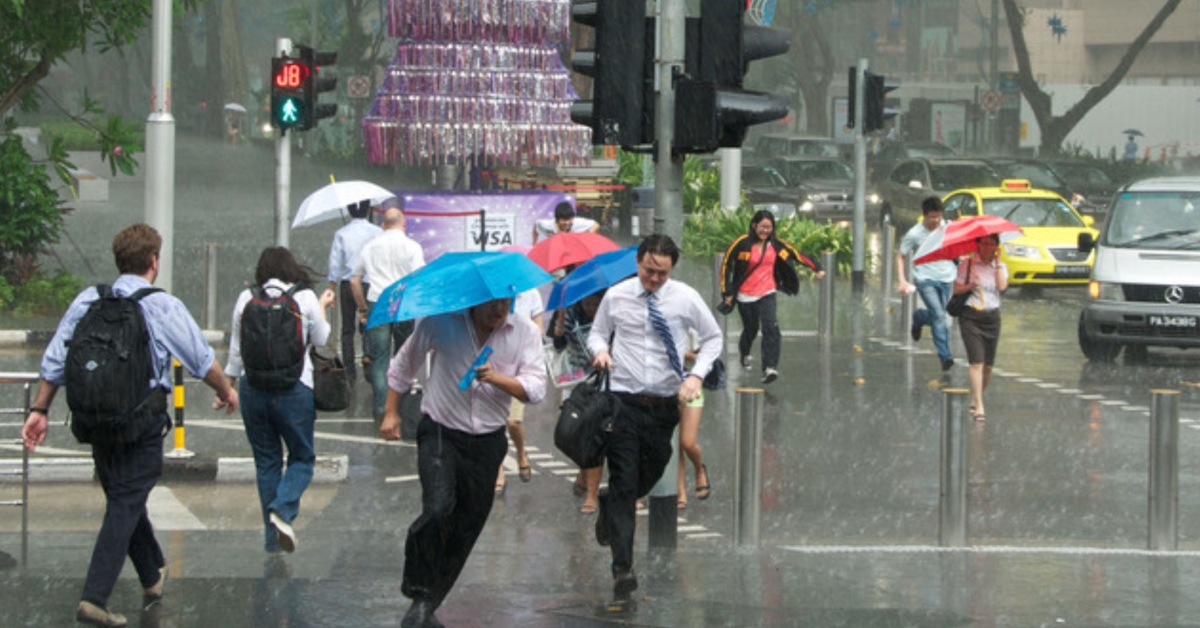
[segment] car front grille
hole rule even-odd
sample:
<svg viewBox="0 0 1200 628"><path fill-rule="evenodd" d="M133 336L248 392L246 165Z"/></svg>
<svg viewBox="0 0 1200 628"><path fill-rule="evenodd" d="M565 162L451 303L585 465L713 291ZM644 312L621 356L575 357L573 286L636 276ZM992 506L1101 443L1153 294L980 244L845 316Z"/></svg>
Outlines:
<svg viewBox="0 0 1200 628"><path fill-rule="evenodd" d="M1174 286L1146 284L1123 284L1123 290L1126 301L1153 303L1171 303L1167 298L1167 291ZM1200 287L1186 286L1179 286L1182 290L1182 298L1176 303L1185 304L1200 304Z"/></svg>
<svg viewBox="0 0 1200 628"><path fill-rule="evenodd" d="M1088 259L1089 253L1080 252L1077 248L1051 248L1049 251L1055 260L1065 262L1083 262Z"/></svg>

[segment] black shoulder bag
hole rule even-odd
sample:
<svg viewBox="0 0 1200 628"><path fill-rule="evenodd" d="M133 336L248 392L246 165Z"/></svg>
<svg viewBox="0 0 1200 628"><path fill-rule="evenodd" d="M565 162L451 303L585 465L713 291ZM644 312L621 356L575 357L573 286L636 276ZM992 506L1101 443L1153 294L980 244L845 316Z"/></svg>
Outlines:
<svg viewBox="0 0 1200 628"><path fill-rule="evenodd" d="M969 290L962 293L953 295L946 305L946 313L953 317L959 317L965 309L968 301L973 291ZM973 268L973 260L967 260L968 265L967 283L970 284L971 275Z"/></svg>

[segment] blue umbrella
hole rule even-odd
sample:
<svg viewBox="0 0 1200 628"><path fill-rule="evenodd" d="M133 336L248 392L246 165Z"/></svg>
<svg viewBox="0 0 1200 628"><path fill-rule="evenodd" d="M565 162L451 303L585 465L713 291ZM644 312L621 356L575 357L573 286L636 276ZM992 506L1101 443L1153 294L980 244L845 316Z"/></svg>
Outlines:
<svg viewBox="0 0 1200 628"><path fill-rule="evenodd" d="M603 253L580 265L570 273L555 283L548 299L547 310L554 310L568 307L591 295L615 284L637 272L636 245L622 249Z"/></svg>
<svg viewBox="0 0 1200 628"><path fill-rule="evenodd" d="M552 280L551 276L522 254L509 252L455 252L443 254L427 265L400 279L383 290L369 316L367 323L368 328L388 323L462 310L494 299L513 298L519 293L534 288Z"/></svg>

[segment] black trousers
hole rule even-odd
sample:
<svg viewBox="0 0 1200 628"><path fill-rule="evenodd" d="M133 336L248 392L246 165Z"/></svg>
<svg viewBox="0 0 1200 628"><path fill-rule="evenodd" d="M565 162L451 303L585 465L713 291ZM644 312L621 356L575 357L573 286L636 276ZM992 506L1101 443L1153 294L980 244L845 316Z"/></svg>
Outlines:
<svg viewBox="0 0 1200 628"><path fill-rule="evenodd" d="M612 555L612 573L616 576L632 570L634 537L636 528L636 500L648 493L661 477L672 453L671 439L679 420L679 406L672 398L660 403L644 403L629 395L620 395L622 403L620 411L614 423L606 455L609 473L607 494L601 496L602 503L599 512L606 518Z"/></svg>
<svg viewBox="0 0 1200 628"><path fill-rule="evenodd" d="M422 513L410 527L407 534L401 593L410 598L429 601L438 607L450 592L487 520L494 501L494 485L499 469L507 452L507 436L504 428L482 435L473 435L442 426L425 414L418 428L418 471L422 488Z"/></svg>
<svg viewBox="0 0 1200 628"><path fill-rule="evenodd" d="M763 337L762 348L762 368L777 368L780 359L781 333L777 320L777 306L776 293L771 293L754 302L738 302L738 311L743 324L743 329L739 338L739 356L749 356L754 341L761 327Z"/></svg>
<svg viewBox="0 0 1200 628"><path fill-rule="evenodd" d="M135 442L119 447L93 445L93 457L95 468L106 497L106 510L95 544L81 599L105 607L128 555L144 588L157 584L165 560L148 517L146 506L149 494L161 476L163 467L163 425L169 425L169 418L163 413L162 423Z"/></svg>
<svg viewBox="0 0 1200 628"><path fill-rule="evenodd" d="M356 332L361 334L363 339L363 355L368 355L366 336L362 329L359 318L357 306L349 281L344 280L339 282L339 304L341 316L341 354L345 365L347 378L355 379L357 372L357 362L355 353L354 338ZM369 290L369 284L364 282L362 286L365 295Z"/></svg>

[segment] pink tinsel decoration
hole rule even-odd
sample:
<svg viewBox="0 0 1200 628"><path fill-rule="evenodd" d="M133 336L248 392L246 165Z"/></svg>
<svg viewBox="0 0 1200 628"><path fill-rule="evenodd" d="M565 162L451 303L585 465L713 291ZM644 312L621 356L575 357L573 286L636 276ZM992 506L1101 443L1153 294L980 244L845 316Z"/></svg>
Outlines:
<svg viewBox="0 0 1200 628"><path fill-rule="evenodd" d="M576 96L559 53L567 41L571 0L389 0L388 25L390 35L400 38L393 61L386 70L363 128L369 159L376 163L428 163L482 156L497 164L584 164L591 154L590 129L570 121L570 107Z"/></svg>

